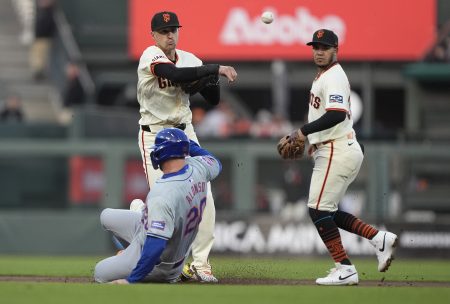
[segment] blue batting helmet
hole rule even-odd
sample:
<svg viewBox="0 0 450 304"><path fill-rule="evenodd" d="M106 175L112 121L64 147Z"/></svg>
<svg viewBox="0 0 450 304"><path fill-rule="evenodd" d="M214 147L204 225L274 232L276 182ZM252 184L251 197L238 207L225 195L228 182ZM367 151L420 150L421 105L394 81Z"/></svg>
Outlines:
<svg viewBox="0 0 450 304"><path fill-rule="evenodd" d="M162 163L168 159L179 158L183 158L189 155L189 151L190 143L188 138L185 133L181 130L176 128L168 128L162 130L157 133L155 140L155 144L152 148L153 150L150 155L152 163L154 169L160 168Z"/></svg>

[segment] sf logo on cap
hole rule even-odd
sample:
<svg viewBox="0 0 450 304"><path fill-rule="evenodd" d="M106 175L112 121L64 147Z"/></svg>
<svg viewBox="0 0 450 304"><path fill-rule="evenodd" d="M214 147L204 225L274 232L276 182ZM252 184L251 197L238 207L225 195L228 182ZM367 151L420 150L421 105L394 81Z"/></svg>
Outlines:
<svg viewBox="0 0 450 304"><path fill-rule="evenodd" d="M164 14L163 15L164 22L166 22L166 23L170 21L170 14L166 14L168 13Z"/></svg>
<svg viewBox="0 0 450 304"><path fill-rule="evenodd" d="M317 38L320 39L322 36L323 38L324 32L325 31L320 30L317 34Z"/></svg>

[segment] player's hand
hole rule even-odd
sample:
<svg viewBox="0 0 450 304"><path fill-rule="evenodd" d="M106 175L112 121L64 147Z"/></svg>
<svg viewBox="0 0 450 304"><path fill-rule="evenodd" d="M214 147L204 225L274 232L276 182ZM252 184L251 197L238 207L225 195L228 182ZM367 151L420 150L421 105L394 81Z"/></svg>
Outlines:
<svg viewBox="0 0 450 304"><path fill-rule="evenodd" d="M122 285L131 284L125 279L119 279L117 280L115 280L108 283L110 284Z"/></svg>
<svg viewBox="0 0 450 304"><path fill-rule="evenodd" d="M302 133L301 129L297 129L293 131L292 131L290 135L289 136L293 142L298 140L302 141L306 141L306 136Z"/></svg>
<svg viewBox="0 0 450 304"><path fill-rule="evenodd" d="M219 75L227 77L229 83L233 82L235 81L237 77L237 73L233 67L229 66L224 66L220 65L219 68Z"/></svg>

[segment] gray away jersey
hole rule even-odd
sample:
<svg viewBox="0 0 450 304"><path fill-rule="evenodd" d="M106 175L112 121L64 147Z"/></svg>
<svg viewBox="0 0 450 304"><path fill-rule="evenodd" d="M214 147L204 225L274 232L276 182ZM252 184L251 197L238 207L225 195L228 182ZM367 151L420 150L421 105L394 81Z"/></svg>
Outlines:
<svg viewBox="0 0 450 304"><path fill-rule="evenodd" d="M169 272L172 273L176 269L183 266L183 262L197 233L199 224L201 220L203 211L206 205L207 187L207 182L215 178L220 172L220 166L216 159L210 156L199 156L186 158L187 165L180 171L176 174L167 174L156 181L148 195L146 202L147 207L144 210L142 220L147 235L168 240L167 245L160 258L161 263L156 266L154 270L165 273Z"/></svg>

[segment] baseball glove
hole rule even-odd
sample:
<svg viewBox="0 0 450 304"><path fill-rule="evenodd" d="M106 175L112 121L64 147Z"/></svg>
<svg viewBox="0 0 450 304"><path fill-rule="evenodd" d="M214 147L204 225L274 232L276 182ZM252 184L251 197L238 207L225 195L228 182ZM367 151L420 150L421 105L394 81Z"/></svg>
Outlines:
<svg viewBox="0 0 450 304"><path fill-rule="evenodd" d="M290 134L285 136L281 138L277 146L278 152L283 159L288 159L293 160L302 158L304 154L305 148L305 141L306 137L302 134L300 130L296 130Z"/></svg>
<svg viewBox="0 0 450 304"><path fill-rule="evenodd" d="M219 83L219 78L218 74L214 75L211 75L205 76L198 80L192 82L186 83L182 83L181 85L181 89L185 92L191 95L193 95L199 92L205 88L211 86L218 85Z"/></svg>

